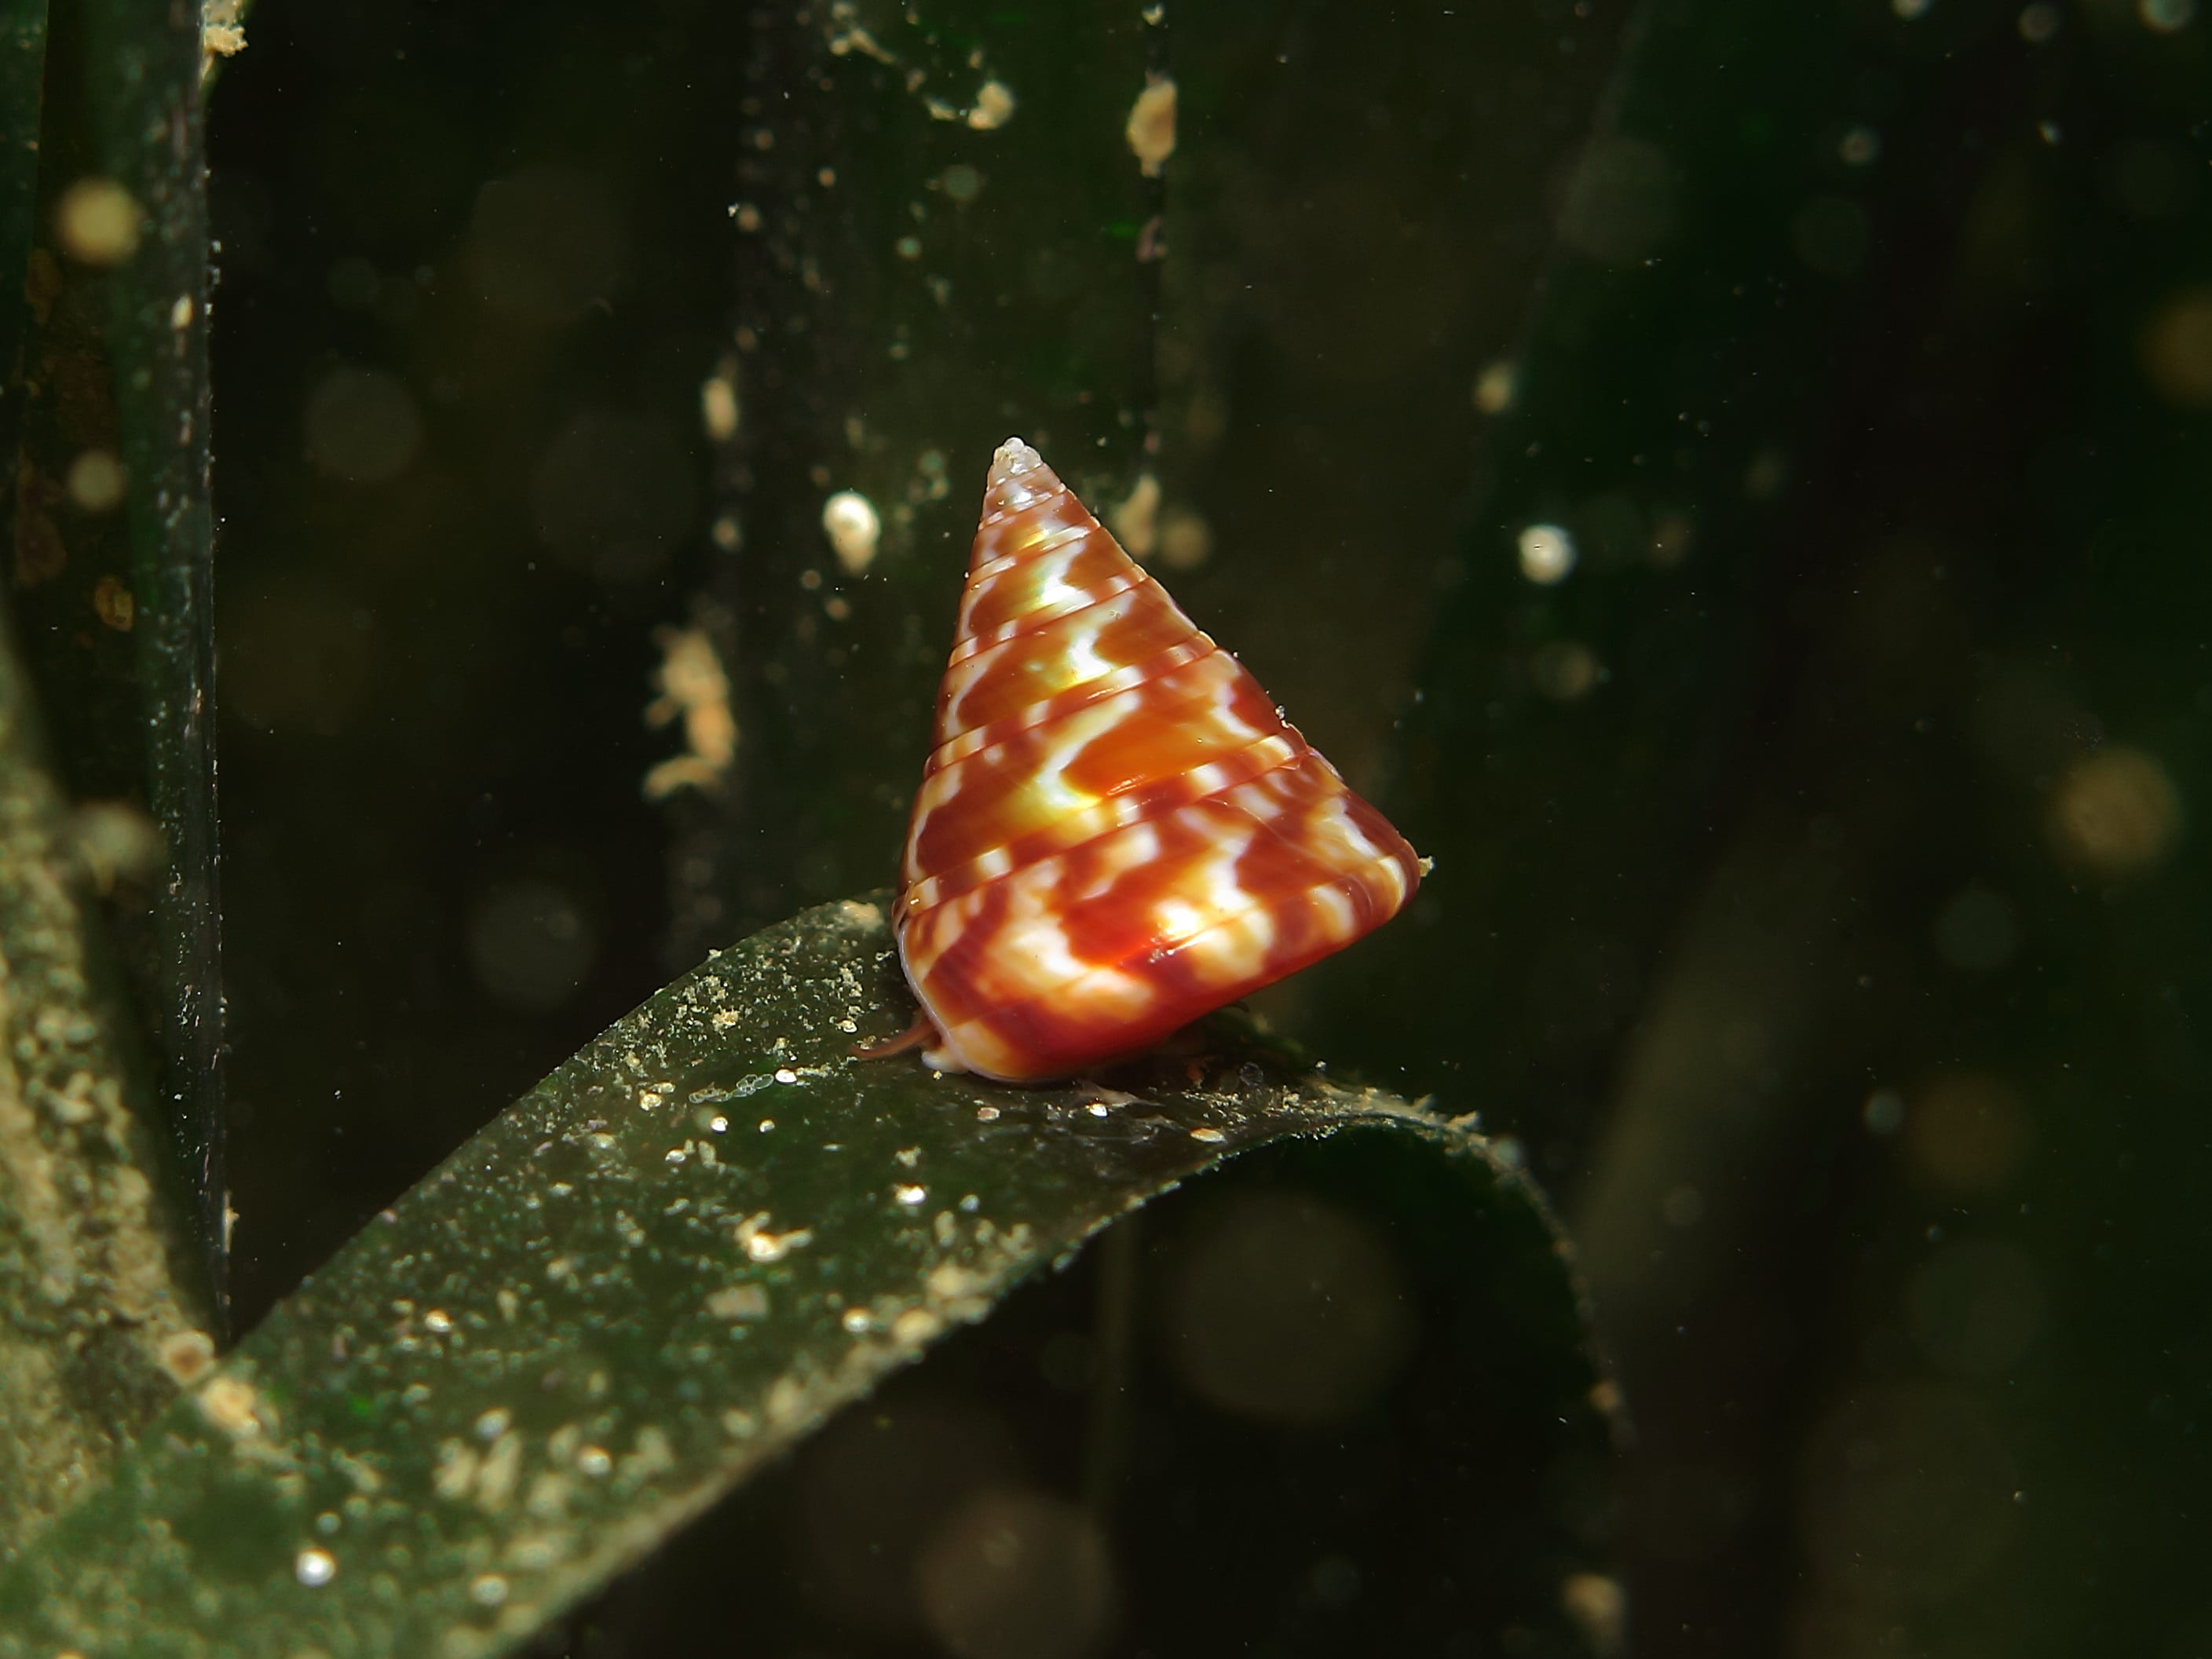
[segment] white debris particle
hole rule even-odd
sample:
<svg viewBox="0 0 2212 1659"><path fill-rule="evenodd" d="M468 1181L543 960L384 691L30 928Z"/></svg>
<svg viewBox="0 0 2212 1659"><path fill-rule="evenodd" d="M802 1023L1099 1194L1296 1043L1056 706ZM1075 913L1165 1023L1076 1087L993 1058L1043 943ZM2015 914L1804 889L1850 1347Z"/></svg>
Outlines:
<svg viewBox="0 0 2212 1659"><path fill-rule="evenodd" d="M766 1287L757 1285L743 1285L726 1287L708 1294L705 1302L706 1310L711 1316L727 1321L739 1321L761 1318L766 1316L769 1309L769 1299Z"/></svg>
<svg viewBox="0 0 2212 1659"><path fill-rule="evenodd" d="M726 1132L729 1127L729 1121L725 1115L717 1115L711 1119L708 1126L712 1133L719 1134Z"/></svg>
<svg viewBox="0 0 2212 1659"><path fill-rule="evenodd" d="M795 1377L787 1375L778 1377L771 1386L765 1402L765 1412L771 1424L781 1425L790 1423L803 1415L807 1407L807 1396L804 1387Z"/></svg>
<svg viewBox="0 0 2212 1659"><path fill-rule="evenodd" d="M520 1302L518 1294L511 1289L502 1288L496 1292L495 1300L504 1322L513 1323L520 1312Z"/></svg>
<svg viewBox="0 0 2212 1659"><path fill-rule="evenodd" d="M633 1483L675 1468L675 1462L671 1443L664 1431L657 1426L647 1425L638 1431L632 1451L622 1459L618 1474L622 1480Z"/></svg>
<svg viewBox="0 0 2212 1659"><path fill-rule="evenodd" d="M249 1383L234 1376L219 1375L212 1378L196 1397L200 1412L212 1423L234 1437L243 1438L257 1435L261 1431L261 1403L256 1390Z"/></svg>
<svg viewBox="0 0 2212 1659"><path fill-rule="evenodd" d="M739 1016L735 1010L724 1009L716 1011L711 1018L711 1022L716 1030L726 1031L738 1023Z"/></svg>
<svg viewBox="0 0 2212 1659"><path fill-rule="evenodd" d="M1103 1102L1094 1102L1090 1103L1087 1109L1090 1115L1097 1118L1104 1119L1109 1115L1109 1109Z"/></svg>
<svg viewBox="0 0 2212 1659"><path fill-rule="evenodd" d="M1189 1138L1204 1143L1218 1143L1224 1141L1226 1138L1223 1131L1211 1127L1198 1127L1188 1131Z"/></svg>
<svg viewBox="0 0 2212 1659"><path fill-rule="evenodd" d="M204 1333L193 1329L175 1334L163 1341L159 1349L160 1363L166 1372L180 1386L187 1386L199 1380L213 1363L214 1351L212 1340Z"/></svg>
<svg viewBox="0 0 2212 1659"><path fill-rule="evenodd" d="M730 701L730 682L712 641L704 629L661 628L653 635L664 657L653 677L659 695L645 709L646 722L655 730L681 718L687 750L650 768L641 786L646 799L659 800L685 787L704 789L714 786L731 766L740 736Z"/></svg>
<svg viewBox="0 0 2212 1659"><path fill-rule="evenodd" d="M990 1105L981 1105L976 1109L975 1115L979 1121L994 1121L1000 1115L1000 1108Z"/></svg>
<svg viewBox="0 0 2212 1659"><path fill-rule="evenodd" d="M846 1310L842 1318L842 1328L848 1333L855 1334L864 1334L871 1328L873 1322L872 1316L866 1309L854 1308Z"/></svg>
<svg viewBox="0 0 2212 1659"><path fill-rule="evenodd" d="M757 1133L766 1133L775 1130L775 1123L772 1118L763 1118L757 1124Z"/></svg>
<svg viewBox="0 0 2212 1659"><path fill-rule="evenodd" d="M1003 126L1014 113L1016 100L1011 89L1000 81L994 79L986 82L978 90L974 106L966 113L967 125L974 131L990 131Z"/></svg>
<svg viewBox="0 0 2212 1659"><path fill-rule="evenodd" d="M173 331L182 331L189 326L195 313L194 303L190 295L180 295L172 305L169 321Z"/></svg>
<svg viewBox="0 0 2212 1659"><path fill-rule="evenodd" d="M787 1085L796 1083L799 1079L798 1073L790 1067L778 1069L774 1074L776 1083Z"/></svg>
<svg viewBox="0 0 2212 1659"><path fill-rule="evenodd" d="M508 1586L505 1578L496 1574L482 1574L474 1579L470 1585L470 1597L479 1605L489 1607L500 1606L507 1599Z"/></svg>
<svg viewBox="0 0 2212 1659"><path fill-rule="evenodd" d="M309 1547L299 1551L295 1556L295 1571L296 1580L305 1587L317 1588L329 1583L336 1575L337 1564L332 1555L321 1548Z"/></svg>
<svg viewBox="0 0 2212 1659"><path fill-rule="evenodd" d="M569 1553L570 1541L562 1534L526 1535L516 1539L504 1551L504 1559L513 1565L526 1571L542 1571L554 1565ZM533 1486L531 1502L534 1507L544 1498L544 1508L532 1510L548 1519L559 1519L565 1504L565 1482L550 1476L542 1476Z"/></svg>
<svg viewBox="0 0 2212 1659"><path fill-rule="evenodd" d="M473 1426L475 1433L479 1439L488 1442L497 1440L512 1424L512 1413L505 1407L495 1407L481 1413Z"/></svg>
<svg viewBox="0 0 2212 1659"><path fill-rule="evenodd" d="M911 1309L901 1314L894 1322L891 1334L897 1341L908 1346L917 1346L932 1339L943 1328L943 1320L937 1315L925 1309Z"/></svg>
<svg viewBox="0 0 2212 1659"><path fill-rule="evenodd" d="M476 1495L477 1504L489 1512L504 1509L512 1498L519 1476L523 1437L508 1433L499 1437L486 1455L477 1482Z"/></svg>
<svg viewBox="0 0 2212 1659"><path fill-rule="evenodd" d="M868 31L842 14L850 9L840 8L838 12L842 32L830 35L828 43L833 55L842 57L855 52L885 64L895 64L898 60L874 40Z"/></svg>
<svg viewBox="0 0 2212 1659"><path fill-rule="evenodd" d="M738 1224L735 1237L751 1261L765 1263L778 1261L812 1241L811 1230L800 1228L777 1234L769 1230L769 1213L763 1211Z"/></svg>
<svg viewBox="0 0 2212 1659"><path fill-rule="evenodd" d="M894 1186L892 1189L895 1199L900 1205L911 1207L919 1206L926 1201L927 1195L927 1188L918 1185L901 1183Z"/></svg>
<svg viewBox="0 0 2212 1659"><path fill-rule="evenodd" d="M612 1458L607 1451L597 1445L586 1445L579 1451L576 1457L576 1466L580 1473L592 1479L604 1478L612 1469Z"/></svg>
<svg viewBox="0 0 2212 1659"><path fill-rule="evenodd" d="M724 1412L721 1418L721 1424L726 1432L734 1438L748 1438L757 1431L757 1423L751 1413L740 1408L732 1407Z"/></svg>
<svg viewBox="0 0 2212 1659"><path fill-rule="evenodd" d="M445 1334L452 1330L453 1322L450 1316L442 1310L433 1309L426 1312L423 1317L423 1323L428 1329L435 1334Z"/></svg>
<svg viewBox="0 0 2212 1659"><path fill-rule="evenodd" d="M1148 74L1146 85L1135 100L1125 125L1125 137L1146 177L1158 177L1176 145L1177 90L1173 79L1165 76Z"/></svg>
<svg viewBox="0 0 2212 1659"><path fill-rule="evenodd" d="M821 523L839 564L849 574L857 575L864 572L877 556L881 532L880 519L871 502L857 491L843 490L830 496L823 507Z"/></svg>
<svg viewBox="0 0 2212 1659"><path fill-rule="evenodd" d="M954 1301L974 1295L985 1283L981 1275L957 1262L942 1262L931 1270L925 1281L927 1291L932 1297L942 1301Z"/></svg>
<svg viewBox="0 0 2212 1659"><path fill-rule="evenodd" d="M902 1166L910 1169L916 1167L921 1155L919 1146L901 1149L895 1153L896 1159Z"/></svg>

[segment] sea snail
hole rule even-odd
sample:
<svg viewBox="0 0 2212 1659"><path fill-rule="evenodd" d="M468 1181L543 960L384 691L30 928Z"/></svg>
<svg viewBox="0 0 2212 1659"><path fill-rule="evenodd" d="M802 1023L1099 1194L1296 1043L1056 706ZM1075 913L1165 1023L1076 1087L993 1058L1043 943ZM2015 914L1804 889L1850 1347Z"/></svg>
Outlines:
<svg viewBox="0 0 2212 1659"><path fill-rule="evenodd" d="M860 1051L872 1058L924 1042L926 1064L1018 1084L1060 1078L1143 1048L1190 1021L1346 946L1394 916L1415 890L1424 866L1401 836L1286 723L1253 676L1188 620L1028 445L1012 438L994 454L948 667L937 696L934 743L910 817L893 917L898 951L922 1014L905 1036Z"/></svg>

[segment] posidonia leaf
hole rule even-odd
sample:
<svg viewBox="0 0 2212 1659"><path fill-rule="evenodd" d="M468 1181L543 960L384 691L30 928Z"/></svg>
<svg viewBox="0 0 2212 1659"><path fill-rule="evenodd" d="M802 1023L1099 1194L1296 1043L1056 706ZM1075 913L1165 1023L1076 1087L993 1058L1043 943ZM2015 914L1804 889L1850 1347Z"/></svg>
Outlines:
<svg viewBox="0 0 2212 1659"><path fill-rule="evenodd" d="M1389 1522L1335 1516L1338 1486L1380 1476L1382 1498L1442 1478L1461 1502L1407 1506L1408 1607L1449 1599L1453 1571L1519 1618L1571 1604L1581 1548L1545 1491L1603 1458L1607 1423L1571 1279L1540 1200L1481 1138L1380 1095L1343 1088L1230 1039L1133 1068L1116 1083L1024 1091L933 1075L912 1059L855 1063L849 1045L902 1023L883 908L847 901L763 932L666 988L538 1085L343 1250L144 1437L135 1458L0 1580L0 1655L485 1655L507 1650L628 1566L828 1418L1128 1212L1233 1155L1278 1140L1342 1184L1368 1180L1406 1229L1383 1327L1419 1320L1395 1359L1430 1405L1391 1405L1371 1433L1321 1432L1311 1453L1283 1458L1227 1415L1170 1460L1180 1474L1264 1498L1285 1468L1300 1471L1307 1513L1373 1534ZM1148 1502L1126 1547L1134 1561L1176 1524ZM1454 1427L1462 1383L1487 1404ZM1167 1570L1205 1569L1213 1535Z"/></svg>

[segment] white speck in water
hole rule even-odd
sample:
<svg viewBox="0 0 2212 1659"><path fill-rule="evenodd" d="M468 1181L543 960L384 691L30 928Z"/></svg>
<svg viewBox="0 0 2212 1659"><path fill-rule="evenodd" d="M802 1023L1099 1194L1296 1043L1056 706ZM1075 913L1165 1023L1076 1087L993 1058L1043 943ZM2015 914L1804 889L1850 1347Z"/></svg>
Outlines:
<svg viewBox="0 0 2212 1659"><path fill-rule="evenodd" d="M1108 1106L1101 1102L1092 1102L1088 1107L1089 1113L1095 1117L1102 1119L1106 1118L1109 1114Z"/></svg>
<svg viewBox="0 0 2212 1659"><path fill-rule="evenodd" d="M508 1586L505 1578L496 1574L483 1574L473 1579L470 1588L470 1597L479 1605L489 1607L500 1606L507 1598Z"/></svg>
<svg viewBox="0 0 2212 1659"><path fill-rule="evenodd" d="M963 1195L957 1206L963 1213L975 1214L980 1208L980 1197L973 1193Z"/></svg>
<svg viewBox="0 0 2212 1659"><path fill-rule="evenodd" d="M1210 1127L1194 1127L1188 1132L1190 1139L1206 1143L1218 1143L1225 1140L1225 1134L1219 1129Z"/></svg>
<svg viewBox="0 0 2212 1659"><path fill-rule="evenodd" d="M1001 1115L999 1108L990 1105L981 1105L977 1108L975 1115L979 1121L994 1121Z"/></svg>
<svg viewBox="0 0 2212 1659"><path fill-rule="evenodd" d="M1527 526L1518 534L1517 544L1520 565L1523 577L1540 585L1555 585L1572 571L1577 559L1577 549L1571 534L1560 526L1540 523Z"/></svg>
<svg viewBox="0 0 2212 1659"><path fill-rule="evenodd" d="M423 1322L426 1328L434 1333L443 1334L450 1331L453 1328L453 1321L450 1316L441 1310L433 1309L426 1312L423 1317Z"/></svg>
<svg viewBox="0 0 2212 1659"><path fill-rule="evenodd" d="M495 1407L481 1413L474 1425L474 1431L480 1439L489 1442L495 1440L507 1431L512 1421L512 1413L504 1407Z"/></svg>
<svg viewBox="0 0 2212 1659"><path fill-rule="evenodd" d="M869 1330L872 1323L872 1316L866 1310L854 1308L847 1310L842 1316L842 1322L845 1330L851 1334L859 1334Z"/></svg>
<svg viewBox="0 0 2212 1659"><path fill-rule="evenodd" d="M894 1186L893 1194L899 1205L911 1207L919 1206L926 1201L927 1195L927 1188L918 1185L901 1183Z"/></svg>
<svg viewBox="0 0 2212 1659"><path fill-rule="evenodd" d="M765 1133L773 1131L775 1127L775 1120L768 1118L764 1118L758 1122L757 1128L759 1133Z"/></svg>
<svg viewBox="0 0 2212 1659"><path fill-rule="evenodd" d="M882 528L877 511L866 497L855 491L847 490L832 495L823 507L821 523L840 566L849 574L857 575L864 572L877 556Z"/></svg>
<svg viewBox="0 0 2212 1659"><path fill-rule="evenodd" d="M780 1068L774 1073L775 1080L780 1084L793 1084L798 1081L798 1073L790 1067Z"/></svg>
<svg viewBox="0 0 2212 1659"><path fill-rule="evenodd" d="M589 1478L603 1478L611 1471L612 1458L606 1450L595 1445L587 1445L580 1449L576 1455L576 1465L580 1472Z"/></svg>
<svg viewBox="0 0 2212 1659"><path fill-rule="evenodd" d="M718 1134L726 1133L729 1127L729 1121L726 1116L717 1115L710 1120L708 1127L712 1132Z"/></svg>
<svg viewBox="0 0 2212 1659"><path fill-rule="evenodd" d="M305 1587L317 1588L330 1583L337 1572L337 1564L334 1558L327 1552L319 1548L310 1547L299 1551L295 1558L295 1571L298 1582Z"/></svg>

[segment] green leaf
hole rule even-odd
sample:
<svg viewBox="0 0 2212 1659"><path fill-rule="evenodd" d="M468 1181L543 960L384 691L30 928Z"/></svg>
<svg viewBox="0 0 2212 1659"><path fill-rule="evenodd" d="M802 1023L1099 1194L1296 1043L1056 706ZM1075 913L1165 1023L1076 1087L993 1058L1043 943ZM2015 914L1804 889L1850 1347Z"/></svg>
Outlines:
<svg viewBox="0 0 2212 1659"><path fill-rule="evenodd" d="M29 276L40 187L42 82L47 69L45 5L19 2L0 7L0 367L8 377L0 431L15 568L0 614L0 1554L11 1555L105 1475L137 1428L174 1400L178 1377L202 1370L213 1352L191 1273L179 1273L185 1238L166 1200L164 1158L145 1129L149 1090L84 878L117 839L118 820L95 812L72 817L44 739L30 677L19 653L18 588L31 543L58 546L54 497L22 444L27 359L41 375L47 360L25 347L54 300L50 256L37 280Z"/></svg>
<svg viewBox="0 0 2212 1659"><path fill-rule="evenodd" d="M221 1305L225 1207L218 1103L222 1040L212 742L205 170L198 106L199 35L196 7L147 9L114 0L57 8L46 51L28 279L29 316L9 401L16 503L10 596L24 666L51 733L51 763L64 794L150 817L160 836L137 836L151 854L125 864L146 902L121 905L107 917L137 990L174 1163L193 1192L207 1299ZM120 205L129 235L112 240L65 234L66 204L95 191Z"/></svg>
<svg viewBox="0 0 2212 1659"><path fill-rule="evenodd" d="M46 52L46 10L45 0L0 0L0 370L12 376L21 348L27 309L24 279L36 190L40 86ZM14 429L11 409L4 429L9 459L13 459Z"/></svg>
<svg viewBox="0 0 2212 1659"><path fill-rule="evenodd" d="M182 1161L195 1177L208 1274L219 1308L224 1297L225 1198L221 1153L222 995L214 748L210 460L211 397L208 368L209 240L201 98L202 29L197 4L151 9L131 0L85 0L86 88L104 170L132 193L147 221L141 250L114 273L105 317L125 469L146 799L167 847L167 866L154 889L154 975L159 988L157 1037L166 1107Z"/></svg>
<svg viewBox="0 0 2212 1659"><path fill-rule="evenodd" d="M548 1078L342 1251L143 1439L137 1456L0 1580L0 1654L483 1655L511 1650L852 1402L1127 1213L1225 1160L1278 1142L1239 1172L1267 1191L1289 1187L1325 1246L1334 1227L1391 1240L1372 1317L1412 1322L1385 1369L1426 1404L1413 1411L1398 1395L1367 1418L1283 1394L1274 1364L1212 1389L1214 1414L1169 1457L1180 1509L1143 1503L1131 1558L1173 1520L1305 1476L1304 1503L1274 1504L1271 1522L1342 1516L1344 1489L1379 1480L1377 1529L1409 1481L1444 1480L1459 1507L1399 1503L1407 1540L1372 1571L1407 1576L1395 1617L1431 1606L1462 1574L1468 1618L1559 1622L1588 1586L1589 1526L1560 1522L1559 1489L1603 1486L1609 1424L1557 1231L1510 1159L1471 1130L1222 1036L1098 1084L1025 1091L931 1074L911 1058L856 1063L848 1046L902 1023L882 905L845 901L763 933L669 987ZM1186 1271L1184 1336L1237 1328L1252 1297L1191 1300ZM1218 1533L1160 1571L1250 1572L1252 1559L1206 1565ZM1258 1565L1297 1583L1312 1560L1285 1547ZM1284 1451L1240 1417L1310 1427ZM1299 1257L1300 1222L1260 1262ZM1340 1326L1314 1353L1361 1351ZM1278 1287L1296 1300L1312 1276L1299 1267ZM780 1576L756 1562L765 1596Z"/></svg>

